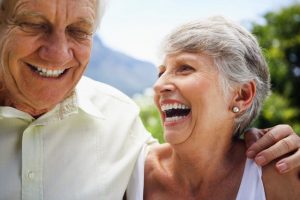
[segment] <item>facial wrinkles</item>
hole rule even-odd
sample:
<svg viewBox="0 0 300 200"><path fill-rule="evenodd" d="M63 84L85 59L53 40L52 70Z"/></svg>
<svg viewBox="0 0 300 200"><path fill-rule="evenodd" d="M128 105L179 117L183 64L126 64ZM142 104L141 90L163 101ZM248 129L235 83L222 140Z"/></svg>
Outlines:
<svg viewBox="0 0 300 200"><path fill-rule="evenodd" d="M50 16L54 16L55 19L52 20L55 21L57 23L67 22L68 18L68 16L70 13L68 11L68 5L66 0L56 0L56 2L55 4L51 3L53 4L50 3L50 5L54 5L52 6L56 8L53 8L53 14L51 13L52 15Z"/></svg>
<svg viewBox="0 0 300 200"><path fill-rule="evenodd" d="M4 55L5 55L4 50L6 45L1 45L1 57L0 76L0 105L10 106L14 103L10 100L14 100L11 98L10 97L10 93L8 88L7 87L8 85L13 86L11 85L16 85L16 82L10 72L9 72L10 70L7 66L9 65L7 61L9 60L9 55L8 53L6 58ZM6 100L5 101L5 102L2 101Z"/></svg>
<svg viewBox="0 0 300 200"><path fill-rule="evenodd" d="M34 14L41 16L45 15L45 13L48 13L47 18L50 22L54 24L59 25L69 24L74 22L72 16L77 14L75 11L79 8L86 8L88 10L83 12L82 9L80 12L84 13L85 15L75 20L79 21L83 21L92 26L94 25L95 17L96 16L95 11L95 5L96 5L95 1L89 0L56 0L56 2L48 1L46 6L44 2L40 5L37 3L42 0L34 0L36 1L30 0L18 0L10 13L11 13L9 21L9 24L14 24L16 16L17 15L23 14L27 15ZM31 8L37 8L43 4L45 12L41 13L40 12L36 12ZM28 9L28 5L30 8L32 9Z"/></svg>
<svg viewBox="0 0 300 200"><path fill-rule="evenodd" d="M8 72L9 68L7 66L9 65L8 60L9 62L9 54L6 53L6 51L10 51L8 43L14 38L11 38L10 35L12 34L13 30L14 27L10 26L6 26L1 30L0 37L0 73L1 79L0 77L1 83L5 85L2 81L5 80L4 76L10 76L12 75Z"/></svg>
<svg viewBox="0 0 300 200"><path fill-rule="evenodd" d="M86 10L82 13L87 14L89 15L79 16L76 18L76 22L86 23L86 25L90 25L92 27L94 26L96 14L95 13L96 2L92 0L80 0L82 1L74 0L66 0L65 2L64 0L64 5L60 7L56 8L57 12L55 16L64 16L64 19L56 19L60 21L64 20L67 21L71 19L72 19L72 15L74 15L74 13L73 11L77 10L78 6L80 8L85 8ZM56 0L59 2L62 0ZM68 3L70 1L73 3ZM65 15L65 16L63 15L64 13ZM57 5L58 7L58 2ZM61 15L59 14L62 13ZM68 22L71 23L73 22Z"/></svg>
<svg viewBox="0 0 300 200"><path fill-rule="evenodd" d="M24 8L29 1L21 0L7 0L5 4L6 22L7 25L15 25L15 21L18 11L24 9Z"/></svg>

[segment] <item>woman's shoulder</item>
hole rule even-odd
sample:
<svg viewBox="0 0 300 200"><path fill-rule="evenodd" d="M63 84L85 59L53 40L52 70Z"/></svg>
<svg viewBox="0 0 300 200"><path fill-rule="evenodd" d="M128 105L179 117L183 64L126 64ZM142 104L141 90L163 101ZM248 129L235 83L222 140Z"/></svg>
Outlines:
<svg viewBox="0 0 300 200"><path fill-rule="evenodd" d="M145 199L154 199L153 194L155 197L155 194L159 194L167 188L170 188L170 184L172 184L172 174L170 160L172 155L172 149L170 145L166 144L162 144L160 145L156 145L150 149L145 162L145 178L144 197L148 197Z"/></svg>
<svg viewBox="0 0 300 200"><path fill-rule="evenodd" d="M160 144L156 145L153 145L149 151L149 152L146 158L145 165L145 175L149 176L150 175L160 176L161 175L166 173L166 171L168 171L167 163L171 157L172 153L172 149L170 145L168 144Z"/></svg>
<svg viewBox="0 0 300 200"><path fill-rule="evenodd" d="M275 161L262 168L262 172L263 180L265 190L266 198L269 199L275 200L279 199L292 200L299 200L300 196L300 167L297 168L289 172L284 174L280 174L276 169L275 166L276 162Z"/></svg>

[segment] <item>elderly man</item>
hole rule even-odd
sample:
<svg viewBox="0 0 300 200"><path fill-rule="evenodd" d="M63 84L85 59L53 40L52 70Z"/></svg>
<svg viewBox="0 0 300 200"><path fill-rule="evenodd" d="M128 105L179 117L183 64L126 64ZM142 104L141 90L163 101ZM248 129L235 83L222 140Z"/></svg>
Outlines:
<svg viewBox="0 0 300 200"><path fill-rule="evenodd" d="M92 43L92 37L102 12L102 2L95 0L0 0L0 46L1 50L0 59L0 199L21 199L25 200L44 199L82 199L86 200L101 199L113 200L122 198L126 189L135 165L138 156L143 157L142 150L155 141L144 128L140 120L138 107L127 97L115 89L82 76L89 60ZM289 151L299 148L296 144L291 142L295 136L290 129L286 130L280 126L273 131L281 134L275 134L278 140L284 138L294 146ZM285 147L278 141L276 147L265 151L263 155L269 160L279 155L274 153ZM271 143L266 136L252 148L255 153ZM286 161L290 166L297 165L298 155Z"/></svg>

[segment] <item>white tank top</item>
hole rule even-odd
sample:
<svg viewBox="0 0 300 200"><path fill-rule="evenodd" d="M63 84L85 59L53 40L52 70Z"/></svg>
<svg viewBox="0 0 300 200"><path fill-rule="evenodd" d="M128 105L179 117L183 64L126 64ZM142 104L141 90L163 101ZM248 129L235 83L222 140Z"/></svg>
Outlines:
<svg viewBox="0 0 300 200"><path fill-rule="evenodd" d="M256 164L252 159L247 159L246 161L243 175L236 200L266 200L265 193L262 180L262 171L261 167Z"/></svg>

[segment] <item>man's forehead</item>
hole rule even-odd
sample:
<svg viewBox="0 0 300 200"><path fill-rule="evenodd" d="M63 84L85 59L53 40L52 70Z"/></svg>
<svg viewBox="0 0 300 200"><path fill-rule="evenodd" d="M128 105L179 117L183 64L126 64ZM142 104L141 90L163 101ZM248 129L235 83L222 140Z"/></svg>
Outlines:
<svg viewBox="0 0 300 200"><path fill-rule="evenodd" d="M99 0L55 0L57 1L51 0L0 0L1 4L6 6L7 7L11 8L17 6L24 4L36 4L41 3L48 2L53 5L58 3L59 2L63 2L65 1L67 3L74 2L79 4L88 3L94 6L97 5L98 1L101 1Z"/></svg>
<svg viewBox="0 0 300 200"><path fill-rule="evenodd" d="M57 12L57 8L61 8L60 9L62 13L67 13L65 12L69 11L68 14L74 13L73 14L77 15L78 13L77 11L84 9L88 9L87 11L79 12L82 13L90 14L93 16L97 12L96 7L96 0L42 0L4 0L6 1L5 5L5 9L12 11L13 15L18 14L22 14L22 15L26 14L30 14L31 12L35 13L39 13L41 14L46 13ZM88 18L88 15L84 16ZM67 9L65 10L61 10L62 9Z"/></svg>

